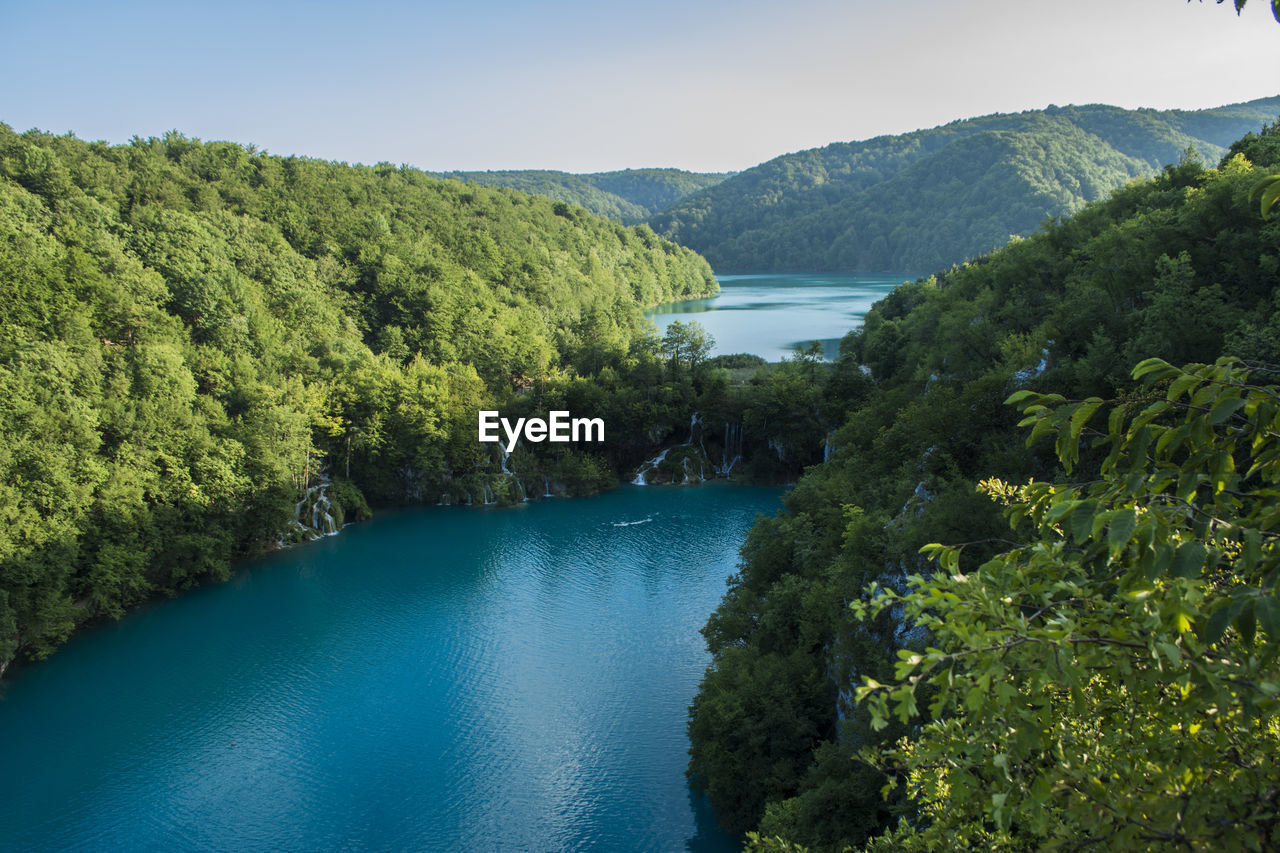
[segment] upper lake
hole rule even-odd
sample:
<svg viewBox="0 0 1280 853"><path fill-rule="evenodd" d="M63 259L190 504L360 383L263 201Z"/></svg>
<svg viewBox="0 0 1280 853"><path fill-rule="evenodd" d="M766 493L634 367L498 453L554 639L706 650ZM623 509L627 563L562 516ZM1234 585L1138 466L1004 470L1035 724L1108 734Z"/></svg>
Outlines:
<svg viewBox="0 0 1280 853"><path fill-rule="evenodd" d="M722 291L716 297L663 304L645 313L663 331L674 320L699 322L717 340L711 354L752 353L773 361L794 355L795 347L820 340L829 359L837 356L839 340L849 331L861 325L869 308L903 281L914 279L910 274L795 273L791 274L762 274L718 276Z"/></svg>
<svg viewBox="0 0 1280 853"><path fill-rule="evenodd" d="M687 709L709 658L699 631L723 594L743 536L757 513L777 510L780 490L716 483L686 488L625 486L596 498L546 501L504 509L428 508L385 512L332 537L244 565L232 580L149 605L118 621L86 631L45 662L18 669L1 685L0 728L6 748L0 779L0 850L308 851L329 850L735 850L685 782Z"/></svg>

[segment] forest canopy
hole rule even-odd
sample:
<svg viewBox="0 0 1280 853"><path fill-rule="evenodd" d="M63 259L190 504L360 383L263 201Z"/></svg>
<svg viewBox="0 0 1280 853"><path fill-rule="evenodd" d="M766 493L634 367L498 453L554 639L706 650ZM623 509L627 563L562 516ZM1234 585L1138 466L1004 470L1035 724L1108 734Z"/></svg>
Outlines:
<svg viewBox="0 0 1280 853"><path fill-rule="evenodd" d="M0 384L0 516L0 670L18 652L41 657L87 619L113 615L148 596L227 574L230 559L270 546L291 526L297 502L321 473L332 478L337 518L367 511L363 500L469 500L497 486L498 461L476 442L476 411L503 403L539 406L584 375L661 372L662 355L641 307L717 290L706 261L641 226L628 228L569 205L511 190L440 180L404 166L356 166L268 154L233 143L196 141L176 133L117 146L36 132L19 134L0 124ZM527 476L557 477L565 490L589 490L612 480L611 461L569 450L553 458L525 460ZM671 401L641 389L639 401L626 398L634 417L660 422ZM507 476L505 501L520 482Z"/></svg>
<svg viewBox="0 0 1280 853"><path fill-rule="evenodd" d="M700 251L719 271L812 270L867 270L922 271L944 269L1036 232L1045 220L1069 214L1137 177L1150 176L1193 150L1207 163L1216 163L1230 143L1280 113L1280 96L1205 110L1129 110L1103 105L1069 106L967 119L931 129L787 154L740 173L688 197L648 220L657 232Z"/></svg>
<svg viewBox="0 0 1280 853"><path fill-rule="evenodd" d="M1183 687L1198 689L1196 656L1212 645L1230 664L1251 668L1270 646L1272 446L1247 437L1271 422L1276 392L1256 390L1280 363L1280 217L1261 215L1255 192L1278 168L1274 123L1245 136L1214 169L1190 158L972 263L898 287L846 339L822 398L843 404L848 416L830 437L830 460L810 468L785 497L783 512L758 524L747 536L740 573L703 631L714 658L692 707L690 775L729 830L758 832L757 849L935 849L944 844L988 849L1040 849L1063 834L1087 849L1123 836L1139 848L1175 847L1184 836L1194 847L1228 814L1242 844L1275 845L1275 810L1251 806L1274 781L1246 750L1274 751L1274 704L1226 683L1181 704ZM1097 603L1136 621L1114 628L1158 657L1143 657L1144 692L1127 698L1107 679L1062 684L1031 654L1050 653L1048 632L1092 636L1108 618ZM1061 748L1111 748L1117 762L1138 753L1154 762L1149 788L1100 778L1101 789L1061 766L1055 738L1074 737ZM1131 743L1089 729L1090 722L1142 720ZM1061 664L1089 668L1107 649L1086 642ZM1201 725L1199 738L1160 747L1168 727ZM1198 702L1220 703L1222 728L1194 719ZM1033 442L1006 400L1044 407L1030 411ZM1035 635L1013 653L981 656L975 650ZM1136 572L1120 595L1116 578L1090 566ZM1182 792L1204 792L1193 808L1180 809ZM1223 519L1222 530L1205 531L1206 517ZM1148 814L1148 831L1127 817ZM1059 717L1069 730L1041 728ZM1025 729L1010 714L1032 715ZM1113 654L1147 655L1118 645Z"/></svg>

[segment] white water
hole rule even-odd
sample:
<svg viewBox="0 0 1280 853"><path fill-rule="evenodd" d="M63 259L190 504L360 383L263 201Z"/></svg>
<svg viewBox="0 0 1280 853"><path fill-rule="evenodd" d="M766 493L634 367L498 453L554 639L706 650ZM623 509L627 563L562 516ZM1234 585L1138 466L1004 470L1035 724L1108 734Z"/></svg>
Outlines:
<svg viewBox="0 0 1280 853"><path fill-rule="evenodd" d="M655 470L658 466L666 457L672 448L668 447L652 459L647 461L640 466L632 483L636 485L648 485L646 478L646 471L651 470Z"/></svg>
<svg viewBox="0 0 1280 853"><path fill-rule="evenodd" d="M295 517L290 522L289 528L277 537L277 547L286 547L297 542L309 541L326 536L336 535L340 530L332 514L332 504L327 494L331 481L326 475L319 475L319 483L306 489L302 497L295 505Z"/></svg>
<svg viewBox="0 0 1280 853"><path fill-rule="evenodd" d="M742 458L742 425L730 425L726 420L721 464L715 470L717 475L729 477L733 468Z"/></svg>

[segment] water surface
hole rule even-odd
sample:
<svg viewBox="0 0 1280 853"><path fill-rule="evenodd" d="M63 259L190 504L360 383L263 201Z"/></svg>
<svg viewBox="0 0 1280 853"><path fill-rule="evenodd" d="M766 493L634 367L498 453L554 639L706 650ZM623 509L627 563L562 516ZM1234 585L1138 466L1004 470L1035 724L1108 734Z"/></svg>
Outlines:
<svg viewBox="0 0 1280 853"><path fill-rule="evenodd" d="M44 663L24 669L1 685L0 730L5 746L0 772L0 849L15 850L734 850L685 785L687 708L708 659L699 629L722 596L742 538L757 512L775 510L780 490L710 484L694 488L626 487L598 498L550 501L507 509L430 508L386 513L331 538L273 555L244 568L232 581L142 608L121 621L84 633Z"/></svg>
<svg viewBox="0 0 1280 853"><path fill-rule="evenodd" d="M796 346L820 341L828 358L837 356L839 340L850 330L860 326L868 309L900 283L916 277L908 274L797 273L791 274L718 275L721 291L717 297L668 303L645 312L663 332L673 320L700 322L717 340L711 354L753 353L773 362L794 355Z"/></svg>

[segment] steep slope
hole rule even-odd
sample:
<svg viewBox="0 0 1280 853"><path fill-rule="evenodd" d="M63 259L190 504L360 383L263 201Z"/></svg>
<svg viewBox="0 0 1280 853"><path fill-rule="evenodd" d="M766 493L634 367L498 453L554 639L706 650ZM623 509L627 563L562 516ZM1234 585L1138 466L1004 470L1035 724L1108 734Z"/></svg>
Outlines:
<svg viewBox="0 0 1280 853"><path fill-rule="evenodd" d="M1184 365L1230 354L1269 368L1258 381L1271 381L1280 358L1280 216L1264 220L1249 197L1265 166L1274 167L1273 134L1248 138L1241 150L1258 153L1255 166L1235 155L1215 171L1190 163L1170 167L978 261L902 286L872 309L862 328L848 336L822 398L847 404L849 417L828 439L829 460L809 468L784 499L785 511L759 523L747 538L742 569L704 631L714 659L691 710L691 773L729 829L783 836L816 852L844 850L893 825L904 802L883 800L884 776L855 758L864 747L887 747L913 730L897 722L878 732L851 697L861 679L892 680L899 650L928 644L887 611L871 622L856 620L849 607L871 582L902 590L908 575L933 570L918 549L930 542L967 543L958 571L971 573L988 557L1007 549L1011 534L998 505L974 487L990 476L1015 484L1063 477L1050 440L1027 449L1016 411L1003 401L1018 388L1058 393L1071 400L1133 394L1130 368L1149 356ZM1080 464L1097 463L1106 452L1084 449ZM1130 791L1115 790L1122 808Z"/></svg>
<svg viewBox="0 0 1280 853"><path fill-rule="evenodd" d="M1004 244L1011 236L1031 233L1043 219L1068 214L1139 175L1148 175L1194 148L1209 162L1216 162L1229 143L1280 113L1280 96L1203 111L1125 110L1100 104L973 118L926 130L788 154L741 173L689 197L649 220L656 231L700 252L719 270L924 269L944 267Z"/></svg>

